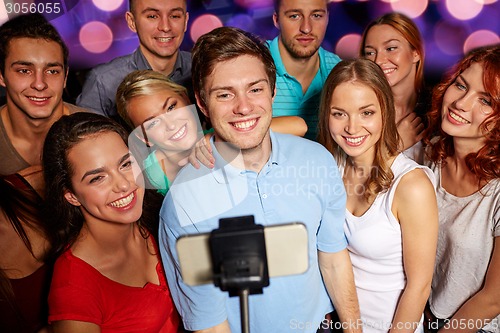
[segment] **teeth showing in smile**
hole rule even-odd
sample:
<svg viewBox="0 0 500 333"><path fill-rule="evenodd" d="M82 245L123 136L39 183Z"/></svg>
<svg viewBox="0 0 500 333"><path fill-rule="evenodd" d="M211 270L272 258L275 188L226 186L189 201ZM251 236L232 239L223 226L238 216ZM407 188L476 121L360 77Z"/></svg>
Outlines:
<svg viewBox="0 0 500 333"><path fill-rule="evenodd" d="M384 74L388 74L393 72L396 70L394 69L384 69L383 72Z"/></svg>
<svg viewBox="0 0 500 333"><path fill-rule="evenodd" d="M37 102L42 102L48 100L48 98L44 98L32 97L27 97L31 100Z"/></svg>
<svg viewBox="0 0 500 333"><path fill-rule="evenodd" d="M126 197L110 203L110 205L114 207L121 208L127 206L133 200L134 196L134 192L133 192L128 196Z"/></svg>
<svg viewBox="0 0 500 333"><path fill-rule="evenodd" d="M349 137L345 137L346 141L349 143L353 144L357 145L355 144L360 144L361 142L366 136L362 136L360 137L354 137L356 138Z"/></svg>
<svg viewBox="0 0 500 333"><path fill-rule="evenodd" d="M451 111L449 113L451 118L458 122L465 124L469 124L470 122L465 119L461 117L457 114Z"/></svg>
<svg viewBox="0 0 500 333"><path fill-rule="evenodd" d="M254 120L251 120L243 122L238 122L232 123L233 126L239 129L246 129L250 128L255 124L257 120L256 119L252 119Z"/></svg>
<svg viewBox="0 0 500 333"><path fill-rule="evenodd" d="M157 40L161 42L168 42L172 40L174 38L170 37L157 37Z"/></svg>
<svg viewBox="0 0 500 333"><path fill-rule="evenodd" d="M178 132L171 137L172 140L174 140L178 139L183 136L186 132L187 128L185 124Z"/></svg>

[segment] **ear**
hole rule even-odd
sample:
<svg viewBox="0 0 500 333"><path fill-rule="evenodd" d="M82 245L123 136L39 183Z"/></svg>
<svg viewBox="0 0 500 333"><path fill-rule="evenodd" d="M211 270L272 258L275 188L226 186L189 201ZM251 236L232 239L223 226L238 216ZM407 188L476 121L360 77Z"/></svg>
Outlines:
<svg viewBox="0 0 500 333"><path fill-rule="evenodd" d="M188 31L187 30L189 18L189 12L186 12L185 16L186 15L185 23L184 32Z"/></svg>
<svg viewBox="0 0 500 333"><path fill-rule="evenodd" d="M0 85L4 87L5 88L6 86L3 75L0 73Z"/></svg>
<svg viewBox="0 0 500 333"><path fill-rule="evenodd" d="M125 14L126 21L128 26L130 30L136 33L138 33L137 32L134 15L129 11L128 10Z"/></svg>
<svg viewBox="0 0 500 333"><path fill-rule="evenodd" d="M417 63L417 62L421 61L421 59L420 55L417 50L413 50L413 63Z"/></svg>
<svg viewBox="0 0 500 333"><path fill-rule="evenodd" d="M64 194L65 199L72 205L77 206L81 206L81 204L74 194L68 190L66 190Z"/></svg>
<svg viewBox="0 0 500 333"><path fill-rule="evenodd" d="M275 27L279 30L280 30L279 20L278 13L274 12L273 15L273 22Z"/></svg>
<svg viewBox="0 0 500 333"><path fill-rule="evenodd" d="M205 116L205 117L210 118L207 110L205 104L202 99L198 93L195 94L196 102L201 111Z"/></svg>

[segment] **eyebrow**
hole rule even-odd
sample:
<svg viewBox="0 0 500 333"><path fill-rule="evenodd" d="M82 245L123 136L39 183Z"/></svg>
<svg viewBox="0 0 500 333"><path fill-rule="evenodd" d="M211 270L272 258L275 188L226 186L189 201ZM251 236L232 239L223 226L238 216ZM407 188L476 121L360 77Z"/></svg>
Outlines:
<svg viewBox="0 0 500 333"><path fill-rule="evenodd" d="M213 92L221 90L234 90L234 87L230 86L219 86L221 87L216 86L211 88L208 93L209 93L210 96ZM248 88L253 86L261 82L268 83L268 79L263 78L250 82L247 86Z"/></svg>
<svg viewBox="0 0 500 333"><path fill-rule="evenodd" d="M105 171L105 168L103 167L99 167L101 168L94 169L86 172L81 179L82 182L86 177L100 173ZM122 163L130 157L130 152L128 152L119 160L118 165L122 164Z"/></svg>
<svg viewBox="0 0 500 333"><path fill-rule="evenodd" d="M157 117L163 113L163 112L160 112L156 114L149 117L144 120L141 124L142 125L146 122ZM168 104L169 100L173 98L172 96L171 96L167 98L162 106L162 111L165 109Z"/></svg>
<svg viewBox="0 0 500 333"><path fill-rule="evenodd" d="M392 39L391 39L384 41L383 42L384 45L389 43L392 42L402 42L398 39L394 38ZM375 47L368 44L369 45L365 45L365 48L375 48Z"/></svg>
<svg viewBox="0 0 500 333"><path fill-rule="evenodd" d="M370 104L362 106L357 110L362 110L368 108L375 105L373 103L372 104L371 102ZM346 111L342 108L334 106L332 106L331 105L330 110L336 110L345 112Z"/></svg>
<svg viewBox="0 0 500 333"><path fill-rule="evenodd" d="M456 78L460 78L463 82L464 80L465 86L466 84L469 88L470 86L470 85L468 81L464 78L462 74L461 74ZM491 96L488 92L484 91L478 91L479 94L487 96Z"/></svg>
<svg viewBox="0 0 500 333"><path fill-rule="evenodd" d="M284 12L284 14L299 13L303 13L303 10L301 9L289 9ZM313 13L327 13L327 10L321 9L316 9L311 12Z"/></svg>
<svg viewBox="0 0 500 333"><path fill-rule="evenodd" d="M10 67L17 66L15 65L26 66L34 66L34 63L32 62L20 60L21 61L16 61L11 64ZM65 66L59 62L51 62L46 64L45 63L45 67L59 67L63 68Z"/></svg>
<svg viewBox="0 0 500 333"><path fill-rule="evenodd" d="M156 8L151 7L147 7L140 13L146 13L151 11L156 12L160 12L160 10ZM184 13L185 12L184 8L180 7L176 7L168 11L169 13L173 12L180 11Z"/></svg>

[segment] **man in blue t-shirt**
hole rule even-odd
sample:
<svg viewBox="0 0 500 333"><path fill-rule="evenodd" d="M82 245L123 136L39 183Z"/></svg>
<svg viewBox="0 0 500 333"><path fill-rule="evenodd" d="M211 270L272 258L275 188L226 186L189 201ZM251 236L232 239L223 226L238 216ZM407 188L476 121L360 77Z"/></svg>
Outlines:
<svg viewBox="0 0 500 333"><path fill-rule="evenodd" d="M359 311L350 259L346 247L346 241L343 229L346 197L342 180L334 158L325 148L317 143L291 135L275 133L269 129L272 117L272 103L275 90L276 69L268 48L256 37L237 28L222 27L215 29L199 38L193 50L193 87L198 106L213 125L214 135L210 143L215 161L213 168L187 166L179 172L166 197L160 213L159 244L169 287L186 329L192 331L235 333L240 331L240 316L238 299L212 285L188 286L182 280L176 242L181 235L211 232L219 226L219 219L252 214L257 224L268 226L298 221L306 225L308 237L308 270L300 275L273 277L262 294L252 295L249 300L250 330L254 332L271 332L275 333L295 331L314 333L320 327L329 326L324 316L333 309L332 300L341 320L345 322L345 332L360 332Z"/></svg>
<svg viewBox="0 0 500 333"><path fill-rule="evenodd" d="M341 60L337 55L327 51L321 47L326 31L329 19L328 0L311 0L307 1L295 0L289 0L285 1L275 0L275 12L273 16L274 25L281 31L277 37L267 43L277 68L276 94L273 105L273 116L301 116L309 127L305 137L312 140L316 140L320 96L323 85L332 68Z"/></svg>

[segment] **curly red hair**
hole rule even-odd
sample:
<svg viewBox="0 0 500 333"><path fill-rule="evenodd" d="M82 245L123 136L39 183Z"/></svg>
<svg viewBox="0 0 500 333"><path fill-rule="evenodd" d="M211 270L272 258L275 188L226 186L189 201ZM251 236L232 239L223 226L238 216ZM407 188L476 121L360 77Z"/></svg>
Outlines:
<svg viewBox="0 0 500 333"><path fill-rule="evenodd" d="M457 77L474 63L482 63L483 71L483 82L485 90L491 97L491 105L493 112L481 123L481 129L485 135L485 144L476 152L466 155L466 164L472 173L477 176L480 181L489 181L496 178L500 178L500 158L499 154L500 132L500 43L475 49L470 52L457 64L452 69L441 83L436 86L433 92L432 106L431 110L427 115L429 126L424 135L425 144L430 147L427 155L434 163L443 163L447 157L454 155L453 137L445 133L441 128L441 119L442 105L445 92L455 81Z"/></svg>

